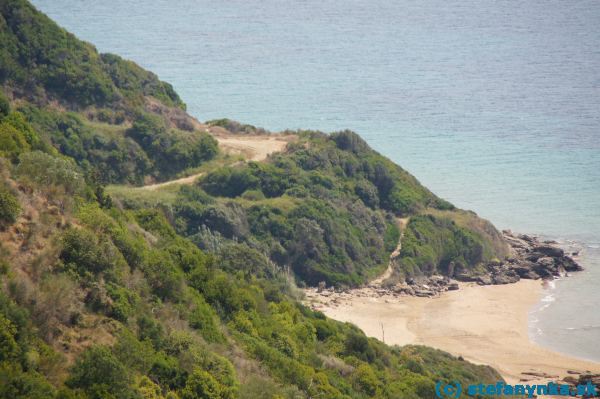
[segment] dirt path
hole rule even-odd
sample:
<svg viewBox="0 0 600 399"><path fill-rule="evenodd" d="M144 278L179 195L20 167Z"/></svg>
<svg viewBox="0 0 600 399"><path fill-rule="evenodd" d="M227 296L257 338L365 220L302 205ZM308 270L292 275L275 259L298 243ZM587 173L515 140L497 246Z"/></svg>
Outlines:
<svg viewBox="0 0 600 399"><path fill-rule="evenodd" d="M213 132L210 131L218 142L221 150L227 154L243 155L249 161L263 161L271 154L285 150L288 143L294 140L295 136L291 135L237 135L225 134L219 131ZM204 172L193 174L193 175L164 182L147 185L139 188L145 190L154 191L172 185L180 185L193 184L196 179L202 176Z"/></svg>
<svg viewBox="0 0 600 399"><path fill-rule="evenodd" d="M401 244L405 229L407 224L408 224L409 218L399 218L397 219L399 230L400 228L400 234L399 238L398 243L395 249L390 255L388 266L384 273L369 283L369 286L375 288L381 287L384 281L390 278L393 272L393 260L400 255L401 248Z"/></svg>
<svg viewBox="0 0 600 399"><path fill-rule="evenodd" d="M405 228L410 218L398 218L397 220L400 231L398 243L394 251L390 255L388 266L384 273L367 284L366 286L352 289L342 292L337 292L332 289L328 289L322 290L312 287L304 290L306 304L316 309L321 310L330 306L335 307L342 303L344 303L353 298L358 298L379 297L389 292L383 285L384 281L393 275L393 260L400 255L401 248L401 244Z"/></svg>
<svg viewBox="0 0 600 399"><path fill-rule="evenodd" d="M241 154L251 161L264 161L270 154L283 151L289 142L293 140L293 136L266 135L256 136L231 136L215 136L221 148L225 153L234 154Z"/></svg>
<svg viewBox="0 0 600 399"><path fill-rule="evenodd" d="M145 190L153 191L172 185L186 185L193 184L195 180L205 173L198 173L189 176L169 181L165 182L147 185L139 188Z"/></svg>

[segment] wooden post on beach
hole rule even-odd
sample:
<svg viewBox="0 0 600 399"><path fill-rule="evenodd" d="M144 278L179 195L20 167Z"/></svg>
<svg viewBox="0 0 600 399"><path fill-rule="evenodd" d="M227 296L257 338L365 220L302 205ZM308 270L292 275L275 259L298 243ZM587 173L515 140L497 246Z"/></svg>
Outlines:
<svg viewBox="0 0 600 399"><path fill-rule="evenodd" d="M383 323L381 321L380 325L381 323L382 335L382 342L385 343L385 335Z"/></svg>

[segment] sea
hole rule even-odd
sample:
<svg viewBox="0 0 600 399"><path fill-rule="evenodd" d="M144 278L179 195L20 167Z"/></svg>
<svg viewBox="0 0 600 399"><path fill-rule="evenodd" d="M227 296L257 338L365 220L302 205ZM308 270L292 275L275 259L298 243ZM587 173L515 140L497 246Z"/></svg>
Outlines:
<svg viewBox="0 0 600 399"><path fill-rule="evenodd" d="M470 209L493 222L498 228L539 235L559 241L580 253L579 261L587 270L553 282L544 292L544 298L530 313L530 338L555 351L600 362L600 92L600 2L595 0L500 0L494 1L396 0L229 0L223 1L189 0L102 1L82 0L32 0L37 7L79 37L95 44L100 52L111 52L129 58L173 84L193 115L202 120L226 117L272 130L304 128L334 131L349 128L361 134L373 148L400 164L434 192L462 208Z"/></svg>

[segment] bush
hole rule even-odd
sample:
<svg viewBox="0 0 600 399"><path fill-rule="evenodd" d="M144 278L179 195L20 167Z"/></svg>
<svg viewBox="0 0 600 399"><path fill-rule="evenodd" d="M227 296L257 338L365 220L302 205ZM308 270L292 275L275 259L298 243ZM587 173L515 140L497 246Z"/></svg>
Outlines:
<svg viewBox="0 0 600 399"><path fill-rule="evenodd" d="M218 142L208 134L196 132L192 133L169 130L160 116L143 113L134 121L132 128L127 130L126 135L136 141L145 151L149 158L153 160L155 174L159 176L169 176L188 168L199 166L204 162L214 158L218 152Z"/></svg>
<svg viewBox="0 0 600 399"><path fill-rule="evenodd" d="M3 120L0 124L0 156L8 159L15 163L18 159L19 155L30 150L30 146L22 132L10 124Z"/></svg>
<svg viewBox="0 0 600 399"><path fill-rule="evenodd" d="M0 184L0 227L5 227L14 223L19 215L21 210L21 207L18 200L12 192L6 187L2 184Z"/></svg>
<svg viewBox="0 0 600 399"><path fill-rule="evenodd" d="M2 119L2 118L10 113L10 104L8 100L2 90L0 90L0 119Z"/></svg>
<svg viewBox="0 0 600 399"><path fill-rule="evenodd" d="M59 257L62 261L66 270L70 270L82 277L89 275L96 275L100 273L108 273L115 270L119 266L123 265L123 258L114 245L106 239L99 239L97 235L86 229L69 228L63 235L61 240L62 248Z"/></svg>
<svg viewBox="0 0 600 399"><path fill-rule="evenodd" d="M75 164L64 159L54 157L39 151L35 151L22 154L19 159L19 163L16 172L18 176L37 187L46 189L53 187L61 187L67 195L82 195L85 188L85 180Z"/></svg>
<svg viewBox="0 0 600 399"><path fill-rule="evenodd" d="M196 369L187 380L186 385L181 394L181 399L225 399L226 397L222 394L222 390L220 385L212 375L205 371L200 369Z"/></svg>
<svg viewBox="0 0 600 399"><path fill-rule="evenodd" d="M420 215L412 217L406 229L402 243L402 247L400 255L400 270L404 277L423 274L425 275L438 274L448 275L449 273L472 270L479 264L492 256L492 250L480 235L470 230L461 227L451 220L444 217L436 217L432 215ZM450 263L455 263L457 269L450 271Z"/></svg>
<svg viewBox="0 0 600 399"><path fill-rule="evenodd" d="M82 353L75 363L71 370L71 374L66 383L70 388L79 388L83 390L92 398L101 399L113 394L115 398L129 398L133 397L133 393L129 386L131 381L129 372L111 351L108 347L102 346L93 346Z"/></svg>

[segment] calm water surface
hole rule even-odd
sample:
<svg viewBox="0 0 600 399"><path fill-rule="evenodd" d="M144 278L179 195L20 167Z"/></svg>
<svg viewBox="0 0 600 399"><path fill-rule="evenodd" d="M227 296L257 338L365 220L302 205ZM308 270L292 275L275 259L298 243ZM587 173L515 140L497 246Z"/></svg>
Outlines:
<svg viewBox="0 0 600 399"><path fill-rule="evenodd" d="M228 117L274 130L303 127L329 131L346 128L356 130L376 149L408 169L435 192L459 206L475 210L501 228L544 235L583 246L586 272L557 282L531 316L531 335L537 342L564 353L600 361L600 290L596 289L600 274L600 1L562 1L542 0L479 2L416 1L350 0L259 1L151 0L143 1L33 0L38 7L78 36L95 44L101 52L114 52L139 63L173 84L193 115L203 120Z"/></svg>

